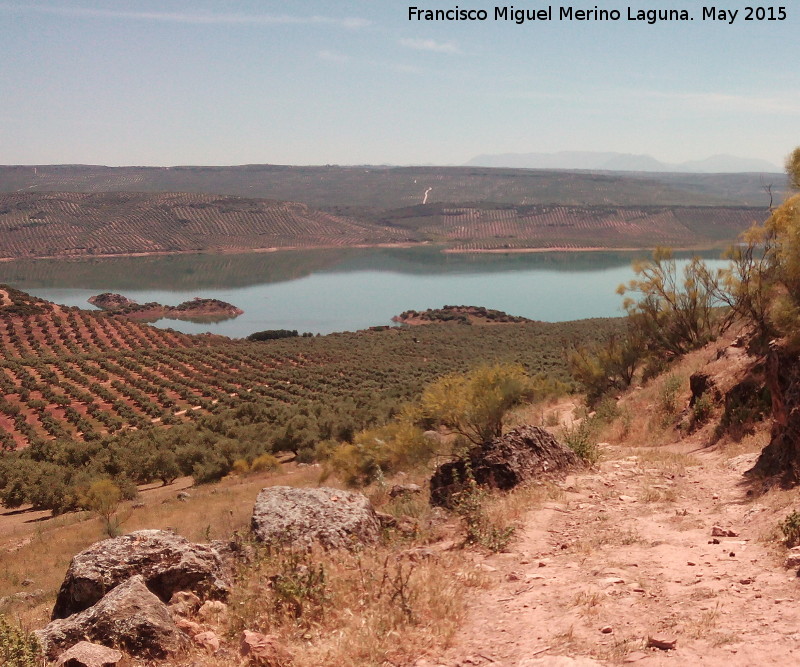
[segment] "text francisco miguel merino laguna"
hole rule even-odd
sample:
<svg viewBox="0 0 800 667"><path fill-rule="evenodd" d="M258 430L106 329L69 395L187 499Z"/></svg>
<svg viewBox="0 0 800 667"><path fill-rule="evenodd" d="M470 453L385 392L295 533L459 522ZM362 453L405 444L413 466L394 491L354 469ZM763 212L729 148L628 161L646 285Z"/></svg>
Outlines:
<svg viewBox="0 0 800 667"><path fill-rule="evenodd" d="M651 24L666 21L693 21L696 17L703 21L714 21L732 24L738 19L745 21L784 21L787 17L786 6L749 6L733 9L710 6L699 7L695 10L679 9L636 9L628 7L623 10L615 9L602 9L597 6L591 9L577 9L571 6L554 7L550 5L536 9L519 9L512 5L487 9L466 9L456 6L450 9L431 9L408 6L408 20L421 22L436 21L505 21L520 24L536 21L543 22L556 20L561 21L618 21L624 19L630 21L641 21Z"/></svg>

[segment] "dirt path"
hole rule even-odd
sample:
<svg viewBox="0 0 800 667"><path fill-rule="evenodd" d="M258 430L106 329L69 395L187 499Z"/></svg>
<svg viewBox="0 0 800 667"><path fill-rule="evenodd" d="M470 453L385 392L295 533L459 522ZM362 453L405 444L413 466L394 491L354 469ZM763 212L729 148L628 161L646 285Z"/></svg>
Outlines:
<svg viewBox="0 0 800 667"><path fill-rule="evenodd" d="M776 524L769 508L748 496L741 474L753 462L755 454L728 459L708 451L686 455L658 450L608 450L607 459L592 472L567 478L560 496L531 513L510 552L490 557L477 564L494 578L494 585L475 594L467 621L443 657L418 659L415 667L462 666L522 667L612 664L737 666L798 664L800 654L800 578L782 567L783 548L764 537ZM676 642L674 651L646 647L649 636ZM735 537L711 537L715 524L735 532Z"/></svg>

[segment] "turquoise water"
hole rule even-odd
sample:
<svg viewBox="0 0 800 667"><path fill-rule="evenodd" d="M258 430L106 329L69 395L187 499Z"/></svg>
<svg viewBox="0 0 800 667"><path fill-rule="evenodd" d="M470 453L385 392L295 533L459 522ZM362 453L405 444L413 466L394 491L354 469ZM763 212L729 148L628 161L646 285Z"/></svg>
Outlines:
<svg viewBox="0 0 800 667"><path fill-rule="evenodd" d="M139 302L155 301L173 306L192 297L215 298L232 303L246 311L240 317L217 323L198 323L162 319L156 324L189 333L209 332L238 338L264 329L296 329L301 332L326 333L391 324L391 317L407 309L419 310L446 305L479 305L547 322L622 315L621 299L615 292L618 285L634 277L630 262L646 253L552 253L489 255L455 255L428 248L408 250L358 250L291 252L250 255L160 257L75 261L44 260L0 263L0 281L57 303L88 308L87 298L104 291L119 292ZM721 266L725 263L711 259L711 264Z"/></svg>

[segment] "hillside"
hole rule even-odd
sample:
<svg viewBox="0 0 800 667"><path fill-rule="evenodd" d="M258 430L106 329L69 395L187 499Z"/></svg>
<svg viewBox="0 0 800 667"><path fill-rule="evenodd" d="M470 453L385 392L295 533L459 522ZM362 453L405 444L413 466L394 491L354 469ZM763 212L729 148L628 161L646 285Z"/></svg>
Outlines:
<svg viewBox="0 0 800 667"><path fill-rule="evenodd" d="M275 248L368 245L408 241L403 232L372 224L364 224L345 217L313 210L303 204L205 195L120 193L59 193L37 194L26 193L0 196L0 257L112 255L136 253L215 252L271 249Z"/></svg>
<svg viewBox="0 0 800 667"><path fill-rule="evenodd" d="M179 424L246 403L256 406L288 406L292 413L329 410L324 419L304 419L294 430L314 432L346 423L358 429L382 419L400 402L418 393L422 385L443 373L464 370L474 365L479 350L493 349L482 361L511 361L525 365L532 373L548 373L567 381L566 365L561 350L565 341L584 341L619 329L621 320L594 320L553 324L537 322L490 327L432 327L414 332L397 328L257 343L208 335L190 336L133 321L125 316L58 306L2 285L0 293L0 446L12 449L61 438L90 442L108 434L147 427ZM270 435L262 433L262 445L269 437L280 438L285 424L278 424Z"/></svg>
<svg viewBox="0 0 800 667"><path fill-rule="evenodd" d="M732 403L728 398L761 364L729 336L675 362L668 372L618 396L593 418L578 408L576 397L522 406L512 415L515 423L545 423L566 441L584 419L600 423L599 459L591 466L534 481L511 492L481 497L479 511L505 530L507 542L500 551L464 537L471 516L429 507L426 488L395 497L386 490L413 480L424 486L428 470L381 480L365 490L387 524L381 543L363 546L355 553L268 549L246 543L258 556L240 562L228 601L214 614L171 607L181 629L194 639L182 653L151 664L212 666L241 664L238 645L243 629L261 632L299 667L320 667L331 664L439 667L509 665L645 665L696 664L737 667L792 664L800 643L796 633L800 587L779 527L796 506L797 490L765 489L744 475L769 437L769 423L748 420L735 429L720 428ZM100 521L83 511L54 518L25 509L0 515L0 607L27 627L45 627L70 557L100 539ZM288 463L281 471L234 474L215 485L190 485L188 478L163 487L148 484L122 512L125 532L166 527L193 540L221 545L246 536L256 494L268 486L318 487L320 470ZM713 397L701 420L690 406L690 375L700 369L710 381ZM328 479L325 484L341 489L340 480Z"/></svg>
<svg viewBox="0 0 800 667"><path fill-rule="evenodd" d="M475 204L459 205L429 204L370 214L351 208L342 213L317 210L300 203L211 195L176 193L25 193L0 195L0 258L72 257L211 252L228 252L437 243L459 252L537 249L640 248L668 245L679 248L711 247L732 243L741 232L766 217L765 209L740 207L566 206Z"/></svg>
<svg viewBox="0 0 800 667"><path fill-rule="evenodd" d="M521 205L537 204L631 206L745 206L766 208L770 201L764 186L771 185L777 203L786 191L787 178L780 174L765 176L758 173L730 174L662 174L457 167L301 166L257 165L214 167L194 166L161 168L153 167L111 167L80 165L44 165L40 166L0 166L0 193L39 192L183 192L273 199L300 202L312 207L352 207L379 212L425 203L457 204L480 202Z"/></svg>

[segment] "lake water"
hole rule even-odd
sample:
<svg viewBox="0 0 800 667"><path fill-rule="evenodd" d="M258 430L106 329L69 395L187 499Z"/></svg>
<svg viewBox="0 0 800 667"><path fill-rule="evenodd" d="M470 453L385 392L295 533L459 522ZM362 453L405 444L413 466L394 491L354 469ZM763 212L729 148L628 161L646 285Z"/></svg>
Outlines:
<svg viewBox="0 0 800 667"><path fill-rule="evenodd" d="M301 332L326 333L391 324L391 317L409 309L421 310L449 305L478 305L547 322L622 315L621 298L615 292L618 285L634 277L630 262L648 253L605 252L505 254L445 254L432 247L409 249L364 249L297 251L240 255L205 255L87 260L30 260L0 263L0 281L57 303L92 309L86 299L101 292L119 292L139 302L155 301L172 306L194 297L215 298L232 303L246 311L240 317L217 323L198 323L162 319L156 324L188 333L210 332L238 338L266 329L296 329ZM726 263L711 259L710 264L722 266Z"/></svg>

